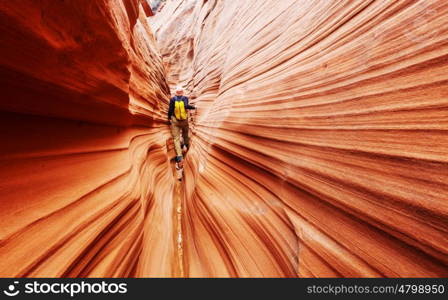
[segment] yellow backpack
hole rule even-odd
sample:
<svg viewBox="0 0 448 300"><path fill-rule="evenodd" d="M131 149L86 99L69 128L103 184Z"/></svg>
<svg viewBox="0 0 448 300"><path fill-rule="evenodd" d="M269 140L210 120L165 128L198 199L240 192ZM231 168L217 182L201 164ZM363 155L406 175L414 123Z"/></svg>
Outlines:
<svg viewBox="0 0 448 300"><path fill-rule="evenodd" d="M177 97L175 100L174 116L175 114L176 119L181 120L185 120L187 119L187 115L184 104L183 98L179 98L181 99L179 101Z"/></svg>

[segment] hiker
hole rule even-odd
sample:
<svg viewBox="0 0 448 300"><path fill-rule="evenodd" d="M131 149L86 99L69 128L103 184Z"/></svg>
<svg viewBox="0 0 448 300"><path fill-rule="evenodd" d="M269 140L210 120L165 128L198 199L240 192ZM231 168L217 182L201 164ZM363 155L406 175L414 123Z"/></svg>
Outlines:
<svg viewBox="0 0 448 300"><path fill-rule="evenodd" d="M174 141L175 150L176 154L176 161L180 167L183 167L183 158L182 149L180 141L180 133L182 133L184 146L188 149L189 147L189 129L187 109L197 109L193 106L188 104L189 99L184 94L184 89L179 85L176 89L175 96L170 99L168 114L168 119L171 125L171 131Z"/></svg>

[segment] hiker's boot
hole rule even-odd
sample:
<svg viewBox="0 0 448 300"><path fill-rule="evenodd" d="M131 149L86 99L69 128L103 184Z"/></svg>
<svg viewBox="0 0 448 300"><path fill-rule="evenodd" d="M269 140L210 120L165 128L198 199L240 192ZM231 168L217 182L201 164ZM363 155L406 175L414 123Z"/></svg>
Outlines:
<svg viewBox="0 0 448 300"><path fill-rule="evenodd" d="M176 163L176 176L179 181L182 181L183 173L183 168L179 166L179 163Z"/></svg>
<svg viewBox="0 0 448 300"><path fill-rule="evenodd" d="M176 165L180 167L181 168L183 168L183 157L181 156L177 156L175 160L176 160Z"/></svg>
<svg viewBox="0 0 448 300"><path fill-rule="evenodd" d="M176 171L176 176L179 181L181 181L183 176L183 157L181 156L176 156L175 161L176 161L175 165Z"/></svg>

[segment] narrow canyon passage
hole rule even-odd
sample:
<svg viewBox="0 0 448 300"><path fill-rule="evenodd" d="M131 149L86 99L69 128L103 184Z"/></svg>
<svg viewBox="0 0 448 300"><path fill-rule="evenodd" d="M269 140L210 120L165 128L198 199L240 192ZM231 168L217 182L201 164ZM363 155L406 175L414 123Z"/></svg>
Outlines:
<svg viewBox="0 0 448 300"><path fill-rule="evenodd" d="M146 0L13 0L0 2L0 84L1 88L0 209L0 277L448 277L448 17L448 2L441 0L424 1L230 0L165 0L155 12ZM191 146L185 161L183 182L175 180L173 144L166 117L173 86L183 85L197 110L190 118Z"/></svg>

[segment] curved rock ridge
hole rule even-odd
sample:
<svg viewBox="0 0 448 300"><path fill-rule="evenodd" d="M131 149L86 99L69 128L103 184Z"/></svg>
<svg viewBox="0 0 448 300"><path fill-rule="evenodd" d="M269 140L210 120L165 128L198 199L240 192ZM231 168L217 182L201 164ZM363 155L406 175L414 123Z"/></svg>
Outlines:
<svg viewBox="0 0 448 300"><path fill-rule="evenodd" d="M168 72L168 84L185 84L199 110L193 128L194 135L186 166L186 192L183 204L184 262L185 277L209 276L234 277L259 276L342 277L448 277L448 17L448 3L442 0L424 1L314 1L296 0L266 1L168 0L163 10L150 20Z"/></svg>
<svg viewBox="0 0 448 300"><path fill-rule="evenodd" d="M123 277L176 276L178 268L174 228L175 214L172 202L174 180L170 167L166 144L171 135L164 124L169 91L165 78L165 70L147 19L151 12L147 2L142 0L109 0L43 1L26 0L22 1L0 1L0 84L2 93L0 105L2 146L0 152L0 277L24 276L31 277Z"/></svg>

